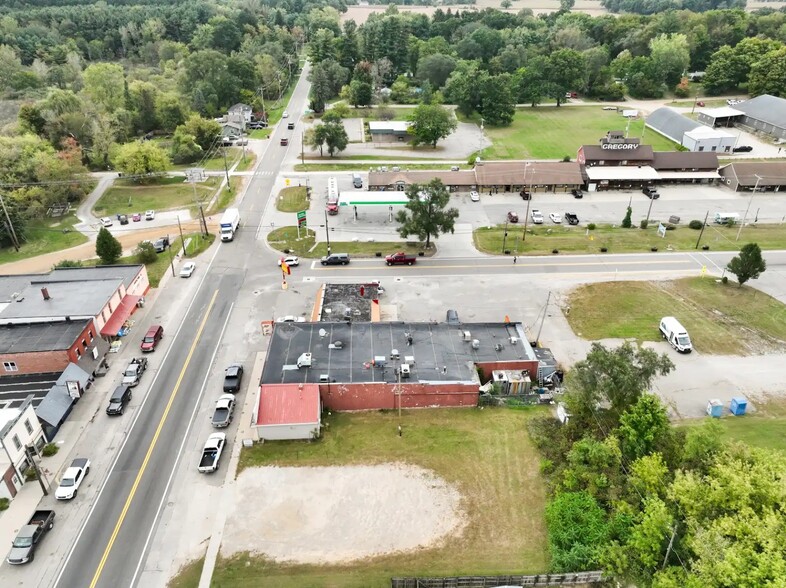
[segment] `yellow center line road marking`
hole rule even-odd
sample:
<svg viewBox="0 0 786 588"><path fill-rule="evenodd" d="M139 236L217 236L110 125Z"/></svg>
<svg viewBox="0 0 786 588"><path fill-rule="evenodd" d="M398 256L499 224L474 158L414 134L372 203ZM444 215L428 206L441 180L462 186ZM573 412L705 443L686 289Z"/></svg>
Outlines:
<svg viewBox="0 0 786 588"><path fill-rule="evenodd" d="M219 291L215 290L208 306L203 319L199 327L184 364L153 437L139 471L122 510L89 587L95 588L101 576L104 567L126 516L155 447L174 400L178 392L193 355Z"/></svg>
<svg viewBox="0 0 786 588"><path fill-rule="evenodd" d="M529 264L525 262L519 263L518 268L528 269L532 268L549 267L592 266L601 266L609 268L620 265L641 265L643 260L617 261L594 262L571 262L547 263ZM472 269L481 270L485 268L513 267L512 260L505 263L497 263L442 265L422 264L413 266L414 270L420 267L424 269ZM684 259L682 260L652 260L652 263L675 265L697 265L696 260ZM323 271L341 271L358 270L357 266L353 267L347 266L334 266L332 267L313 267L312 270ZM364 270L367 269L365 265L360 267ZM518 257L520 262L522 257Z"/></svg>

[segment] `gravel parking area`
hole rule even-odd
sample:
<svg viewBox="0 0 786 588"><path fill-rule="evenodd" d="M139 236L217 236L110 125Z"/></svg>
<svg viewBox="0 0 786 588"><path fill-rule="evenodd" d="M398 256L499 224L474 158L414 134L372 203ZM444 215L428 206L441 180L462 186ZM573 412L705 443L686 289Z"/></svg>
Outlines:
<svg viewBox="0 0 786 588"><path fill-rule="evenodd" d="M237 479L236 507L228 518L223 538L222 555L226 557L241 552L262 554L274 560L313 564L346 562L367 557L435 545L448 536L460 533L464 526L460 493L428 470L403 464L387 464L370 466L325 467L267 467L245 469Z"/></svg>

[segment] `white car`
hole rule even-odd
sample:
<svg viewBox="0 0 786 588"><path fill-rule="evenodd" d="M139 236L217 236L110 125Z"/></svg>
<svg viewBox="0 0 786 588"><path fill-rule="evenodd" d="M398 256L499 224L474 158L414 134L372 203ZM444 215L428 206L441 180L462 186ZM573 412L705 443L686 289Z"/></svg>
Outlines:
<svg viewBox="0 0 786 588"><path fill-rule="evenodd" d="M286 315L288 316L279 317L276 322L280 323L295 322L305 322L305 318L303 317L297 317L293 315Z"/></svg>
<svg viewBox="0 0 786 588"><path fill-rule="evenodd" d="M147 210L145 213L145 220L154 220L155 216L155 211L153 210Z"/></svg>
<svg viewBox="0 0 786 588"><path fill-rule="evenodd" d="M281 267L282 262L287 264L289 266L299 266L299 258L296 256L287 256L279 259L278 264Z"/></svg>
<svg viewBox="0 0 786 588"><path fill-rule="evenodd" d="M480 196L478 191L471 191L470 193L470 197L471 201L476 202L480 201Z"/></svg>
<svg viewBox="0 0 786 588"><path fill-rule="evenodd" d="M285 110L282 114L282 118L288 118L289 116L288 111Z"/></svg>
<svg viewBox="0 0 786 588"><path fill-rule="evenodd" d="M544 220L544 218L542 214L539 210L540 209L532 209L531 212L531 216L533 224L543 224Z"/></svg>
<svg viewBox="0 0 786 588"><path fill-rule="evenodd" d="M179 274L181 278L190 278L194 272L196 266L195 262L190 261L185 263L181 269Z"/></svg>
<svg viewBox="0 0 786 588"><path fill-rule="evenodd" d="M109 217L104 217L100 219L100 221L103 227L109 227L113 226L113 220Z"/></svg>
<svg viewBox="0 0 786 588"><path fill-rule="evenodd" d="M558 213L551 213L550 212L549 217L552 222L556 224L561 224L562 222L562 215Z"/></svg>
<svg viewBox="0 0 786 588"><path fill-rule="evenodd" d="M58 500L69 500L76 497L78 489L85 477L89 473L90 461L86 458L78 458L73 460L71 464L62 477L59 485L55 492L55 498Z"/></svg>

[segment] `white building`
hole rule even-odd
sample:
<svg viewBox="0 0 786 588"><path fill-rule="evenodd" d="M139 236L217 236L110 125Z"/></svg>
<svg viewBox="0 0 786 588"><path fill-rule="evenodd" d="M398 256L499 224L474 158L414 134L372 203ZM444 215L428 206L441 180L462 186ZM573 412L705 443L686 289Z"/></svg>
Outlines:
<svg viewBox="0 0 786 588"><path fill-rule="evenodd" d="M25 446L32 446L37 454L47 442L45 435L33 407L33 397L31 393L19 408L8 408L0 410L0 444L3 448L0 452L0 473L3 477L0 481L0 497L11 499L15 496L24 483L24 473L31 465L25 450Z"/></svg>
<svg viewBox="0 0 786 588"><path fill-rule="evenodd" d="M310 440L319 436L321 425L321 402L318 384L308 383L298 385L297 390L293 390L291 385L283 384L264 384L260 386L252 425L257 434L257 438L261 440Z"/></svg>
<svg viewBox="0 0 786 588"><path fill-rule="evenodd" d="M725 131L706 126L667 107L662 107L651 113L646 120L646 126L686 148L691 151L698 152L707 151L721 153L732 153L736 142L736 137Z"/></svg>

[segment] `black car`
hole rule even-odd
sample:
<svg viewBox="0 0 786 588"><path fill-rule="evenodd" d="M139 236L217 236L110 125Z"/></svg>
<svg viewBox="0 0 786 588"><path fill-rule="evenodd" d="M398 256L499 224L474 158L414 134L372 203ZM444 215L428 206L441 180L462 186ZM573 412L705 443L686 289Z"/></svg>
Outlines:
<svg viewBox="0 0 786 588"><path fill-rule="evenodd" d="M521 191L520 190L520 195L523 200L529 200L531 199L531 195L529 191L525 189Z"/></svg>
<svg viewBox="0 0 786 588"><path fill-rule="evenodd" d="M154 246L156 252L161 253L165 251L170 245L169 236L164 236L166 237L162 237L155 241Z"/></svg>
<svg viewBox="0 0 786 588"><path fill-rule="evenodd" d="M225 371L225 375L223 387L224 392L231 393L236 393L240 390L243 374L243 366L239 364L231 364Z"/></svg>
<svg viewBox="0 0 786 588"><path fill-rule="evenodd" d="M287 125L287 129L290 130L294 130L295 126L295 123L293 122L288 122Z"/></svg>
<svg viewBox="0 0 786 588"><path fill-rule="evenodd" d="M575 213L567 212L563 215L566 221L569 225L578 225L579 223L579 219L578 217Z"/></svg>
<svg viewBox="0 0 786 588"><path fill-rule="evenodd" d="M129 224L129 220L126 214L120 214L118 218L119 221L121 225L125 225Z"/></svg>
<svg viewBox="0 0 786 588"><path fill-rule="evenodd" d="M740 145L742 146L738 146L733 149L733 152L751 152L753 149L753 147L748 145Z"/></svg>
<svg viewBox="0 0 786 588"><path fill-rule="evenodd" d="M642 189L642 193L646 195L649 198L653 200L657 199L661 196L659 194L654 187L650 186L646 186Z"/></svg>
<svg viewBox="0 0 786 588"><path fill-rule="evenodd" d="M335 253L327 256L322 257L320 261L322 265L346 265L350 263L350 259L347 253Z"/></svg>
<svg viewBox="0 0 786 588"><path fill-rule="evenodd" d="M572 192L570 193L575 197L573 198L579 199L583 198L583 191L579 189L574 189L570 191Z"/></svg>

